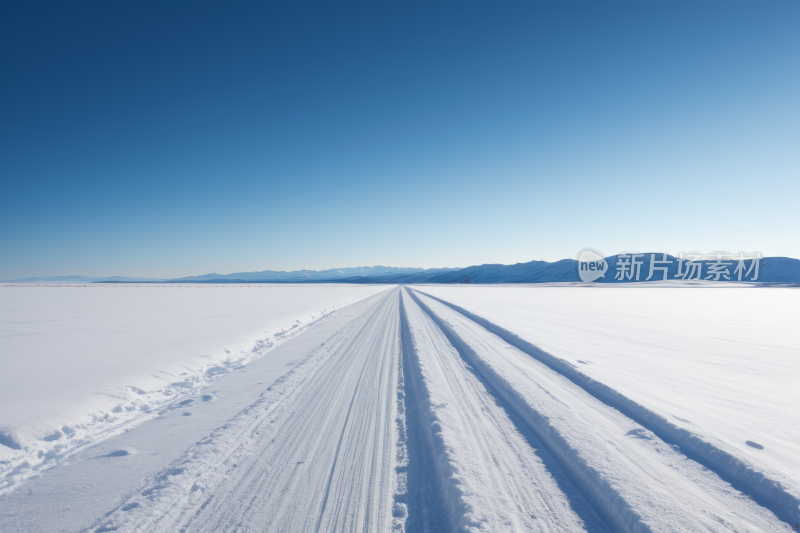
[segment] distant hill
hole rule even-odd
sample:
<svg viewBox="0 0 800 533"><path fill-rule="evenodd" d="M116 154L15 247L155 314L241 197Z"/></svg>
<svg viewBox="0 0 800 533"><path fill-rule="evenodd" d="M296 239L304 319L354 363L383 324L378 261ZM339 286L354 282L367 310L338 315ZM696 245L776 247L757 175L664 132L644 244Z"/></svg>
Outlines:
<svg viewBox="0 0 800 533"><path fill-rule="evenodd" d="M158 278L150 278L128 277L117 276L103 277L96 277L73 275L65 276L33 277L11 280L5 280L5 282L26 283L82 283L105 282L147 282L164 281Z"/></svg>
<svg viewBox="0 0 800 533"><path fill-rule="evenodd" d="M223 275L214 273L198 276L178 278L166 280L172 282L195 282L228 280L243 281L263 281L268 282L272 281L293 282L328 281L354 277L392 276L404 274L430 274L456 270L456 268L434 268L428 269L409 267L391 267L378 265L369 267L350 267L317 271L311 270L287 271L273 271L267 270L259 272L246 272Z"/></svg>
<svg viewBox="0 0 800 533"><path fill-rule="evenodd" d="M401 275L363 276L321 281L335 281L351 283L384 283L401 284L424 283L474 283L478 284L513 283L581 282L578 272L578 262L573 259L566 259L555 262L535 261L510 265L494 264L478 265L446 272L406 274ZM800 283L800 260L782 257L761 258L757 282L774 283ZM619 283L644 282L649 275L651 253L646 253L639 260L643 263L639 268L638 281L635 273L629 278L617 279L617 268L619 259L617 255L607 257L608 271L605 277L597 280L598 283ZM665 259L673 263L667 267L667 279L676 279L679 266L677 258L656 253L656 260ZM733 260L728 268L729 280L720 277L720 281L735 281L739 278L735 272L737 261ZM701 279L705 280L709 274L709 267L714 261L697 261L703 266ZM663 272L655 270L651 280L662 280ZM742 281L751 281L754 271L747 275L743 274ZM749 259L745 267L750 268ZM686 261L682 270L686 272Z"/></svg>
<svg viewBox="0 0 800 533"><path fill-rule="evenodd" d="M298 283L316 281L327 281L350 277L363 277L387 275L416 274L431 274L457 270L457 268L434 268L428 269L412 267L377 266L350 267L317 271L312 270L280 271L243 272L228 274L211 273L199 276L193 276L178 278L140 278L116 276L102 277L94 277L73 275L69 276L31 277L4 281L9 282L31 283L42 282L68 282L89 283L93 282L110 283L120 282L137 283L141 282L200 283L214 283L223 282L234 283L257 282L289 282Z"/></svg>
<svg viewBox="0 0 800 533"><path fill-rule="evenodd" d="M213 273L204 275L171 279L135 278L114 276L102 278L79 276L36 277L12 280L14 282L51 282L144 283L252 283L262 282L307 283L413 284L426 283L448 284L465 283L487 284L504 283L528 283L579 282L578 263L573 259L564 259L556 262L534 261L510 265L494 264L477 265L464 268L421 268L374 266L370 267L352 267L319 271L308 270L290 271L270 271L235 273L225 275ZM800 283L800 260L786 257L761 258L757 282L772 283ZM605 277L598 279L596 283L617 283L644 282L649 275L651 253L646 253L640 258L639 279L634 275L621 280L617 279L619 259L617 255L607 257L608 270ZM676 279L679 266L677 258L667 255L666 261L672 261L667 270L667 279ZM728 267L729 280L720 277L720 281L738 281L738 276L735 270L737 263L734 259ZM702 280L708 279L709 267L714 261L698 261L702 266ZM652 280L662 280L663 273L655 270ZM754 271L742 277L742 281L751 281ZM665 259L660 253L655 255L657 260ZM748 259L745 266L751 267Z"/></svg>

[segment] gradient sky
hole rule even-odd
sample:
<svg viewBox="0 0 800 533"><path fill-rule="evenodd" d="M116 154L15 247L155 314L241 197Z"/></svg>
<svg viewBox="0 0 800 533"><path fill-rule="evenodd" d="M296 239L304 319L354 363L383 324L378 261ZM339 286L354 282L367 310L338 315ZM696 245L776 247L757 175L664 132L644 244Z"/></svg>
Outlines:
<svg viewBox="0 0 800 533"><path fill-rule="evenodd" d="M762 251L766 255L800 257L800 1L682 1L370 2L110 0L41 2L3 1L0 14L0 279L71 274L167 277L243 271L311 269L367 265L440 267L574 257L579 249L589 245L611 255L623 250L678 252L684 250Z"/></svg>

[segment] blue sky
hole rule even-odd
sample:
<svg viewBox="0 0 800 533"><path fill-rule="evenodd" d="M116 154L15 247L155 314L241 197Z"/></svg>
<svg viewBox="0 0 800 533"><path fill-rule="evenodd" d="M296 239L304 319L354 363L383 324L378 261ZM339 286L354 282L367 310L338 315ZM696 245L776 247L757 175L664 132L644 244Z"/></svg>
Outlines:
<svg viewBox="0 0 800 533"><path fill-rule="evenodd" d="M121 0L88 2L4 2L0 10L0 54L4 73L0 91L0 279L68 274L166 277L242 271L312 269L376 264L432 267L561 259L588 245L610 254L625 250L677 252L684 250L762 251L766 255L800 257L800 98L800 3L794 1L614 2L230 2Z"/></svg>

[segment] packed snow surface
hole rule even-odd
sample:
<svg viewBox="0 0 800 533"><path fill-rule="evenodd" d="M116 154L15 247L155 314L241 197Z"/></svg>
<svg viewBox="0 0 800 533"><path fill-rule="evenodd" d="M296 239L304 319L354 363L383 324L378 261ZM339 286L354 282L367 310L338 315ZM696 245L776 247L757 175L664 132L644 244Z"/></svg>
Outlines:
<svg viewBox="0 0 800 533"><path fill-rule="evenodd" d="M0 531L155 531L363 531L715 532L792 531L800 517L793 429L770 435L780 423L793 424L797 396L787 385L797 379L797 306L791 289L742 288L504 287L415 287L366 288L330 305L330 311L303 322L308 325L235 364L186 388L172 388L173 395L123 430L69 449L74 433L30 441L24 447L28 460L0 476L8 485L0 494ZM47 460L50 467L25 476ZM53 455L31 455L37 448Z"/></svg>

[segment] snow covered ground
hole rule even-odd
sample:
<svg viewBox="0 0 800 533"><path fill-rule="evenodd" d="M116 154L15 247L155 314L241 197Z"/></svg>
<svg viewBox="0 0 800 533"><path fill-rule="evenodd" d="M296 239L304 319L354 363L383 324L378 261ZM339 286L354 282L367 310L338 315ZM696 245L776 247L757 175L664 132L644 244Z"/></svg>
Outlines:
<svg viewBox="0 0 800 533"><path fill-rule="evenodd" d="M474 313L557 358L570 363L583 374L602 383L666 419L667 423L693 434L740 461L739 467L752 469L776 481L800 500L800 427L797 423L800 392L800 293L797 289L702 286L683 287L670 285L650 288L562 287L527 286L477 287L427 286L419 289ZM748 446L747 441L764 447Z"/></svg>
<svg viewBox="0 0 800 533"><path fill-rule="evenodd" d="M216 378L176 392L147 418L72 451L69 457L26 479L12 471L0 476L16 483L0 494L0 531L395 531L418 532L463 531L722 532L791 531L799 517L795 415L798 361L797 304L794 289L670 287L662 288L547 286L432 286L369 288L347 297L358 302L337 308L280 344L274 343ZM26 448L51 445L40 438ZM63 434L56 442L75 439Z"/></svg>
<svg viewBox="0 0 800 533"><path fill-rule="evenodd" d="M84 285L0 285L0 444L0 490L60 460L74 450L156 415L162 405L211 383L217 377L261 355L279 343L337 309L388 288L384 286L312 285Z"/></svg>

